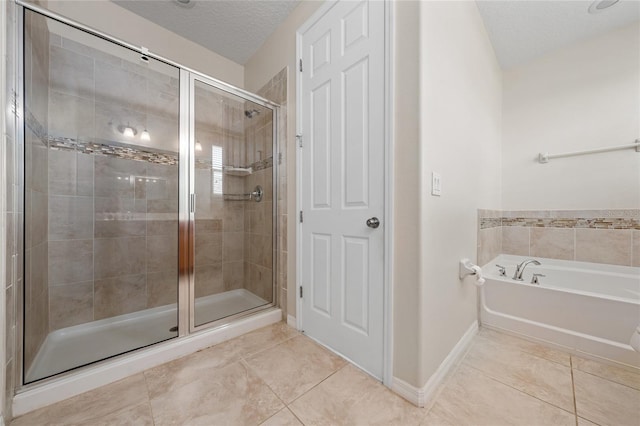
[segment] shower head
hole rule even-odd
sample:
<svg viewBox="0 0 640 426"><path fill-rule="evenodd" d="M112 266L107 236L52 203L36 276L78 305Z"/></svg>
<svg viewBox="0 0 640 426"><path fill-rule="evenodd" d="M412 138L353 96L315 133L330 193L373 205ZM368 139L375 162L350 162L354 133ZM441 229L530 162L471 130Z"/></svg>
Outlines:
<svg viewBox="0 0 640 426"><path fill-rule="evenodd" d="M245 116L250 119L259 114L261 112L255 109L251 109L253 110L245 110Z"/></svg>

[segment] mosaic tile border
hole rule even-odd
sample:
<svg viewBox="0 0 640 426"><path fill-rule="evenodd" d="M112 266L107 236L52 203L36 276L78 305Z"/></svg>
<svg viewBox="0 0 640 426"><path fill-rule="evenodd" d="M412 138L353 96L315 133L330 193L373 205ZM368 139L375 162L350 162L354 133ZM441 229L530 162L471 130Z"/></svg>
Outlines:
<svg viewBox="0 0 640 426"><path fill-rule="evenodd" d="M527 227L550 228L559 228L572 229L576 228L583 229L621 229L619 230L631 229L640 230L640 220L630 215L627 217L606 217L601 217L575 217L571 218L563 217L550 217L546 218L532 217L511 217L505 216L498 218L488 217L480 218L480 229L487 229L499 227Z"/></svg>
<svg viewBox="0 0 640 426"><path fill-rule="evenodd" d="M26 110L26 125L37 137L44 145L52 149L73 151L84 154L106 155L118 158L172 166L179 164L179 159L177 154L164 153L140 149L129 146L114 145L105 143L82 141L71 138L61 137L52 137L48 136L44 128L30 111ZM253 171L259 171L273 167L273 157L269 157L255 162L250 165ZM211 167L211 162L206 160L196 159L195 164L196 169L206 169Z"/></svg>
<svg viewBox="0 0 640 426"><path fill-rule="evenodd" d="M51 149L74 151L84 154L90 154L110 156L123 159L173 166L178 164L178 159L177 155L168 154L137 149L129 147L112 145L102 143L77 141L71 138L55 137L50 137L48 141Z"/></svg>

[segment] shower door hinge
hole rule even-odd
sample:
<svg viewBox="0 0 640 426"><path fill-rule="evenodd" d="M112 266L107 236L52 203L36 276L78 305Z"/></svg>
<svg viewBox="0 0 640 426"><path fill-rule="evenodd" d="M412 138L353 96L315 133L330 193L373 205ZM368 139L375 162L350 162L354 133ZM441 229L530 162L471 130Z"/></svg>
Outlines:
<svg viewBox="0 0 640 426"><path fill-rule="evenodd" d="M303 213L302 209L299 213L299 222L302 223L303 223Z"/></svg>
<svg viewBox="0 0 640 426"><path fill-rule="evenodd" d="M302 59L299 59L299 71L302 72L303 72L303 64Z"/></svg>
<svg viewBox="0 0 640 426"><path fill-rule="evenodd" d="M303 148L303 136L302 134L298 134L295 136L298 142L299 147Z"/></svg>
<svg viewBox="0 0 640 426"><path fill-rule="evenodd" d="M11 107L11 113L15 115L17 115L18 106L17 105L17 96L16 92L12 90L11 93L10 103Z"/></svg>
<svg viewBox="0 0 640 426"><path fill-rule="evenodd" d="M302 298L303 298L303 288L301 285L299 288L299 297Z"/></svg>

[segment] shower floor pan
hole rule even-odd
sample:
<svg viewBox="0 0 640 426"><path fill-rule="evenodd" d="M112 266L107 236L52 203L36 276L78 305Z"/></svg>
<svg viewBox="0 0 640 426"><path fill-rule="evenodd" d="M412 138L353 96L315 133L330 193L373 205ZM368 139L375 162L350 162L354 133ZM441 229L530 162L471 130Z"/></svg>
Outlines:
<svg viewBox="0 0 640 426"><path fill-rule="evenodd" d="M178 333L174 331L177 324L177 308L175 304L171 304L57 330L49 334L43 343L25 377L27 383L44 378L120 354L176 337ZM237 289L230 291L196 299L196 324L203 324L271 303L244 289Z"/></svg>

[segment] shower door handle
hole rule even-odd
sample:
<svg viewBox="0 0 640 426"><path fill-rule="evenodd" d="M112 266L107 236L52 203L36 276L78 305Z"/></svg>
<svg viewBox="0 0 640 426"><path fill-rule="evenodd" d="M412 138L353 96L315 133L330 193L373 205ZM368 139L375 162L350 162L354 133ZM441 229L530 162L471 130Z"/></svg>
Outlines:
<svg viewBox="0 0 640 426"><path fill-rule="evenodd" d="M190 211L191 213L195 213L195 201L196 195L197 194L194 193L190 194Z"/></svg>
<svg viewBox="0 0 640 426"><path fill-rule="evenodd" d="M379 227L380 223L379 219L376 217L372 217L366 221L366 225L371 228L375 229Z"/></svg>

